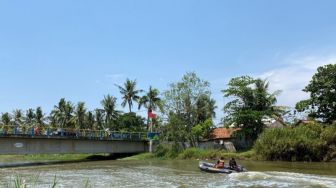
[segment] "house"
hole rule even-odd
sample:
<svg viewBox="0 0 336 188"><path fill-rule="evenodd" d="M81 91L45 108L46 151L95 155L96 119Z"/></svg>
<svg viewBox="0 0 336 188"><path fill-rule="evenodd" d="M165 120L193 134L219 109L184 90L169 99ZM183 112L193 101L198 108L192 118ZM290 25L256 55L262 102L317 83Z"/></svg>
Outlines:
<svg viewBox="0 0 336 188"><path fill-rule="evenodd" d="M287 127L287 124L280 119L277 119L268 117L264 117L262 120L262 121L264 124L266 128L282 128Z"/></svg>
<svg viewBox="0 0 336 188"><path fill-rule="evenodd" d="M212 140L218 143L222 143L226 141L232 141L230 140L234 139L234 133L239 130L241 129L239 128L229 128L219 127L221 128L216 128L211 131L209 138L209 140Z"/></svg>
<svg viewBox="0 0 336 188"><path fill-rule="evenodd" d="M237 131L241 129L239 128L230 128L218 127L220 128L215 128L211 131L209 136L207 140L204 141L199 143L199 147L205 149L223 149L234 152L236 151L236 145L235 147L236 139L236 138L234 134Z"/></svg>

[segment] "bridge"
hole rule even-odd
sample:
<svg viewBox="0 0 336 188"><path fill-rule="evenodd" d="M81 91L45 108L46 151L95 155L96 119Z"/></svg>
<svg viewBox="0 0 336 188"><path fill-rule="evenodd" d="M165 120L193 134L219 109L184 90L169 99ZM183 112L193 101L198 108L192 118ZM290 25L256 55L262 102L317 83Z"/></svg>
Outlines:
<svg viewBox="0 0 336 188"><path fill-rule="evenodd" d="M8 127L3 127L0 131L0 154L63 154L68 153L72 154L83 153L100 153L123 154L133 154L147 152L150 150L149 141L149 134L145 132L123 132L103 131L81 130L77 130L49 128L44 128L41 130L35 127L26 128L16 127Z"/></svg>

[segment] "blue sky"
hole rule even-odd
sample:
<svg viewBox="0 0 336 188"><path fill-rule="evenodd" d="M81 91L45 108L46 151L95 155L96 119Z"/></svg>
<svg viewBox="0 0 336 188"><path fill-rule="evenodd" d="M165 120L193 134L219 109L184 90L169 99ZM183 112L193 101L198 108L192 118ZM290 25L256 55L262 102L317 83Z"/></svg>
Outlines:
<svg viewBox="0 0 336 188"><path fill-rule="evenodd" d="M229 79L235 76L248 75L269 79L272 91L280 88L283 92L277 104L291 106L308 95L301 91L308 82L318 66L336 62L336 1L288 0L271 1L267 0L243 1L210 0L206 1L193 0L139 1L122 0L118 1L71 1L67 0L47 1L27 1L1 0L0 5L0 73L1 86L0 95L0 112L9 111L18 108L25 109L32 107L42 106L47 112L63 97L74 102L85 101L90 110L100 106L99 102L107 93L119 97L118 89L113 84L121 84L126 78L137 79L139 87L146 89L151 85L163 91L167 89L169 83L177 81L188 71L195 71L199 76L212 84L213 96L219 105L217 121L224 115L220 110L225 102L220 91L225 88Z"/></svg>

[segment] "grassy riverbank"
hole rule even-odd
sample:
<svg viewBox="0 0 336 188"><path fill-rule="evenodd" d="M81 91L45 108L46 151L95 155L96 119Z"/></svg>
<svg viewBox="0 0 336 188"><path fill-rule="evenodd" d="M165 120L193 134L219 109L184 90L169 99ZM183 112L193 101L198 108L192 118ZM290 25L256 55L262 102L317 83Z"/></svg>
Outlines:
<svg viewBox="0 0 336 188"><path fill-rule="evenodd" d="M236 153L224 151L225 150L207 150L196 148L188 148L182 151L176 153L169 149L168 146L161 146L165 148L165 149L160 148L154 153L146 153L133 156L122 159L123 160L146 160L150 159L157 160L181 159L183 160L188 159L196 159L200 160L213 159L218 159L219 157L223 157L227 159L232 158L232 157L237 159L244 160L255 160L259 158L255 155L255 154L254 150L250 150L242 152L236 152Z"/></svg>
<svg viewBox="0 0 336 188"><path fill-rule="evenodd" d="M0 155L0 163L4 163L31 162L37 162L46 161L50 162L57 161L63 162L72 161L82 161L100 159L104 158L108 158L111 157L107 154L98 154L100 155L92 154L37 154L33 155Z"/></svg>

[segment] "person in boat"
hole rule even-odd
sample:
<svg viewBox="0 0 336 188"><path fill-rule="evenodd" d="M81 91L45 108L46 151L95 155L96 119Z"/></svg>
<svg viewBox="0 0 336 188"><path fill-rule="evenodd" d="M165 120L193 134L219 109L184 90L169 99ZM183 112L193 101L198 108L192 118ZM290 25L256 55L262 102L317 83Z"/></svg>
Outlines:
<svg viewBox="0 0 336 188"><path fill-rule="evenodd" d="M217 161L217 165L216 163L215 168L220 168L218 169L224 168L224 162L225 164L224 157L222 157Z"/></svg>
<svg viewBox="0 0 336 188"><path fill-rule="evenodd" d="M237 169L237 167L238 167L236 162L234 158L231 158L231 160L229 162L230 169Z"/></svg>

